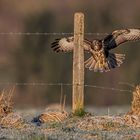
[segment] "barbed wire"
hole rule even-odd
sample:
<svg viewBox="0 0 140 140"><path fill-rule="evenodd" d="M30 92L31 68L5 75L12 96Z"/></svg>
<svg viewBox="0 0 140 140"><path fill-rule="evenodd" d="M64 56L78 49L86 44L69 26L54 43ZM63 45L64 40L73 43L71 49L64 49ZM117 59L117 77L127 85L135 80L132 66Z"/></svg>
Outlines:
<svg viewBox="0 0 140 140"><path fill-rule="evenodd" d="M15 35L23 36L21 35L26 36L36 36L41 35L44 36L42 35L47 36L56 36L60 35L58 36L69 35L74 35L74 33L72 32L60 32L62 33L56 32L0 32L0 35L13 35L17 36ZM109 35L109 33L99 33L90 32L86 33L83 34L87 35L97 35L98 36Z"/></svg>
<svg viewBox="0 0 140 140"><path fill-rule="evenodd" d="M0 86L4 85L11 86L60 86L61 87L61 91L63 91L63 86L72 86L75 84L67 83L49 83L41 82L35 83L37 82L25 83L16 83L12 82L14 83L10 82L6 82L8 83L0 83ZM128 92L132 93L132 90L125 89L121 89L112 87L107 87L103 86L95 85L84 84L84 86L84 87L95 88L106 90L110 90L122 92ZM78 86L83 86L83 85L79 85L78 83Z"/></svg>
<svg viewBox="0 0 140 140"><path fill-rule="evenodd" d="M101 89L110 90L124 92L131 92L132 94L132 90L121 89L110 87L99 86L93 85L85 85L85 87L88 87Z"/></svg>
<svg viewBox="0 0 140 140"><path fill-rule="evenodd" d="M124 82L120 82L117 84L124 85L134 88L135 86L134 82L132 85L132 83Z"/></svg>

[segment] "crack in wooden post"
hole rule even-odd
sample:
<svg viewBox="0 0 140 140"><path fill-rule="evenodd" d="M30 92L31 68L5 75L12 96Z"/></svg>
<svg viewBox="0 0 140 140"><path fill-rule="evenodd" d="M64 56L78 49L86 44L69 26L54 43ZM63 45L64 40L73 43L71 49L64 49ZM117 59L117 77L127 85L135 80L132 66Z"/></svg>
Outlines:
<svg viewBox="0 0 140 140"><path fill-rule="evenodd" d="M72 92L73 98L72 105L73 113L76 114L81 112L82 110L84 113L84 50L83 46L84 36L84 14L82 13L75 13L74 18L74 46L75 44L73 55L73 88Z"/></svg>

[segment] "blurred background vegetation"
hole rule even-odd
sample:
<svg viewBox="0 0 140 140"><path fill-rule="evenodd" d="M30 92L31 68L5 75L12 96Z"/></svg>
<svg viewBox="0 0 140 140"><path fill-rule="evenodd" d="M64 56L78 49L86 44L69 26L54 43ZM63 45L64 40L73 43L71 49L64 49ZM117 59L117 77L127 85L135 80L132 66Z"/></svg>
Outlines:
<svg viewBox="0 0 140 140"><path fill-rule="evenodd" d="M112 32L114 30L124 28L139 28L140 22L140 15L139 10L140 4L139 0L128 1L116 0L118 1L107 0L109 1L101 0L96 1L91 0L87 1L53 0L41 0L37 1L31 0L23 0L19 2L19 0L0 0L0 32L50 32L73 32L73 14L78 11L85 13L85 32L108 33ZM57 54L52 51L50 47L51 42L53 42L55 38L60 38L64 36L60 35L33 35L29 36L23 35L0 35L0 56L1 54L0 63L0 89L8 89L12 87L12 85L8 85L3 83L12 83L16 82L23 83L37 82L58 83L72 83L72 54ZM120 53L126 53L126 58L125 63L119 68L106 73L94 73L93 71L85 70L85 83L87 84L126 89L131 89L133 88L125 85L119 85L119 82L126 82L134 84L139 84L140 67L139 63L140 57L139 53L140 49L140 41L135 43L129 43L121 46L114 51ZM29 107L36 106L40 107L48 105L50 103L54 103L59 102L61 88L58 86L35 86L28 85L24 86L15 86L15 105L21 107L25 106ZM85 87L85 105L98 106L121 105L130 104L131 98L131 93L93 88L89 88ZM67 96L67 104L71 104L71 86L63 86L63 91ZM87 34L86 38L91 39L104 37L104 35L96 35L88 36Z"/></svg>

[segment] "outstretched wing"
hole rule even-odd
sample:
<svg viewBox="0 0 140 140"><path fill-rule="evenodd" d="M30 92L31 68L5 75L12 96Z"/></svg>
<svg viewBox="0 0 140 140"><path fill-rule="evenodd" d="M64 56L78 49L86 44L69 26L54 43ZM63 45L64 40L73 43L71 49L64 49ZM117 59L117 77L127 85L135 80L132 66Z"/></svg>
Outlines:
<svg viewBox="0 0 140 140"><path fill-rule="evenodd" d="M57 52L68 52L73 51L74 45L74 37L66 37L59 39L55 39L55 40L51 45L51 49L52 47L54 51ZM89 51L91 48L91 42L89 40L85 39L84 40L84 50Z"/></svg>
<svg viewBox="0 0 140 140"><path fill-rule="evenodd" d="M140 40L140 29L125 29L123 30L117 30L113 32L106 37L105 37L103 41L104 47L108 50L112 49L123 43L127 42L128 41L133 41Z"/></svg>

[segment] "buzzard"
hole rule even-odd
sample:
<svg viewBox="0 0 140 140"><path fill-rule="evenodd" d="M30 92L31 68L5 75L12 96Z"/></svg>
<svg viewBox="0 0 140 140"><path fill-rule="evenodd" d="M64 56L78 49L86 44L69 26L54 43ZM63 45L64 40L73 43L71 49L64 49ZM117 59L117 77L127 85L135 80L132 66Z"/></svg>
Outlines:
<svg viewBox="0 0 140 140"><path fill-rule="evenodd" d="M85 67L89 69L90 70L94 70L95 72L99 71L100 72L105 72L110 71L110 69L118 67L122 64L124 59L125 59L125 55L123 54L119 54L110 52L110 50L115 48L121 44L129 41L133 41L140 40L140 29L121 29L123 30L118 30L114 31L101 40L96 39L96 40L91 41L86 39L84 39L83 45L84 51L89 52L91 55L91 57L86 60L85 63ZM73 51L74 45L74 38L73 36L71 37L66 37L59 39L55 39L55 40L51 45L51 46L55 52L68 52Z"/></svg>

